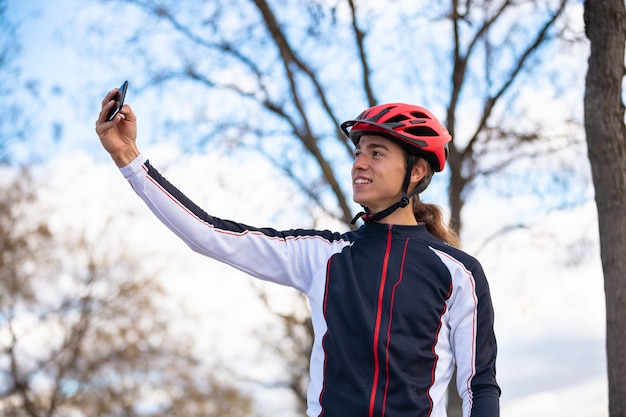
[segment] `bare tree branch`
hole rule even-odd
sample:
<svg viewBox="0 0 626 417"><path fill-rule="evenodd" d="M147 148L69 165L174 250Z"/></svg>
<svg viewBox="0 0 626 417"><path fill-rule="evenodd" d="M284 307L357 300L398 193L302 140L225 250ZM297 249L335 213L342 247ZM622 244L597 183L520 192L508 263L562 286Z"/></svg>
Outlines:
<svg viewBox="0 0 626 417"><path fill-rule="evenodd" d="M357 15L354 0L348 0L351 13L352 25L352 29L354 34L362 72L362 79L363 87L367 100L368 104L370 107L378 104L371 83L371 72L367 58L367 54L365 49L364 42L365 34L359 27L357 20Z"/></svg>
<svg viewBox="0 0 626 417"><path fill-rule="evenodd" d="M538 31L534 40L530 43L526 49L520 56L515 66L509 74L503 81L501 86L498 91L487 99L483 107L482 115L474 133L471 138L463 154L471 154L474 146L479 137L480 133L485 127L494 107L498 101L512 85L524 68L529 58L543 45L549 30L551 29L556 21L562 15L568 0L561 0L559 7L545 23L542 28Z"/></svg>

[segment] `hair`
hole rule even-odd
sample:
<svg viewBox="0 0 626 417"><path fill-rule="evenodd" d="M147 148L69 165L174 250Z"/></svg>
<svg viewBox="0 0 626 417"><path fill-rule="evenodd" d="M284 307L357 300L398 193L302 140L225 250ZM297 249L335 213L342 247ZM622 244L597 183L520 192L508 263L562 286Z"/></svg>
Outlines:
<svg viewBox="0 0 626 417"><path fill-rule="evenodd" d="M413 209L413 213L417 221L425 223L427 229L432 235L455 247L459 247L460 241L456 232L450 227L446 223L443 218L443 212L439 206L422 202L419 198L419 195L414 196L412 205Z"/></svg>
<svg viewBox="0 0 626 417"><path fill-rule="evenodd" d="M423 192L423 190L412 197L412 206L415 219L419 222L425 223L427 229L431 234L445 242L455 247L460 247L460 240L457 233L444 220L443 211L439 206L422 202L419 197L419 193ZM422 186L425 190L430 182L434 173L429 162L417 155L416 164L420 159L427 163L428 168L428 172L416 187Z"/></svg>

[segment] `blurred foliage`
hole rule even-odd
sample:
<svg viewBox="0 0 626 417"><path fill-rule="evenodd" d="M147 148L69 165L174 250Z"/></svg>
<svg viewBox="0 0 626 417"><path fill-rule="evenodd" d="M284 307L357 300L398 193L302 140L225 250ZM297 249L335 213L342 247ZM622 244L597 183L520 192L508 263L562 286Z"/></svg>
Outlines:
<svg viewBox="0 0 626 417"><path fill-rule="evenodd" d="M209 359L201 361L193 354L192 337L174 329L163 289L156 276L146 276L140 268L139 261L121 250L90 242L84 237L76 237L69 231L60 235L52 233L46 221L52 216L37 198L37 184L26 169L18 173L14 170L0 186L0 329L0 413L6 417L123 416L163 417L168 416L252 416L251 399L228 382L228 369L218 365L207 369Z"/></svg>

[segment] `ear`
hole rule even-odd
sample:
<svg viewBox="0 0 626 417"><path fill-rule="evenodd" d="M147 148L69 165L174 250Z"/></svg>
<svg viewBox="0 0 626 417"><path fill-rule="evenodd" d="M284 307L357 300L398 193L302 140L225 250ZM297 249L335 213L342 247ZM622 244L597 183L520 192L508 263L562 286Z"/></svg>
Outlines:
<svg viewBox="0 0 626 417"><path fill-rule="evenodd" d="M428 164L424 159L420 158L416 158L416 162L413 167L411 172L410 185L414 185L418 184L421 180L423 178L427 175L429 169Z"/></svg>

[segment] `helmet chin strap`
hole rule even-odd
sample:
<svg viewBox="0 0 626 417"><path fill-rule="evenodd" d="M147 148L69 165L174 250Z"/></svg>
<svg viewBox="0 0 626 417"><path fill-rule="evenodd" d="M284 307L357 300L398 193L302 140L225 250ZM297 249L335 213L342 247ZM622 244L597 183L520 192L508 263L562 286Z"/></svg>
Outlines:
<svg viewBox="0 0 626 417"><path fill-rule="evenodd" d="M368 207L362 206L364 210L356 215L350 223L354 225L358 219L362 219L366 223L376 222L383 219L393 213L399 208L403 208L409 205L411 197L424 191L430 182L430 178L424 177L416 187L414 190L409 193L408 192L412 170L415 163L415 157L410 154L407 157L407 169L403 183L402 190L402 196L400 200L389 207L377 213L372 213Z"/></svg>

